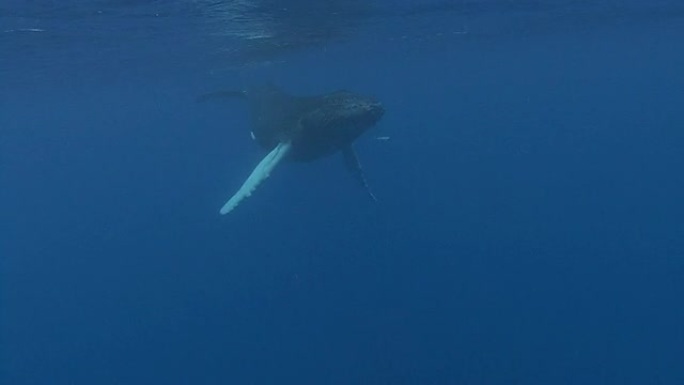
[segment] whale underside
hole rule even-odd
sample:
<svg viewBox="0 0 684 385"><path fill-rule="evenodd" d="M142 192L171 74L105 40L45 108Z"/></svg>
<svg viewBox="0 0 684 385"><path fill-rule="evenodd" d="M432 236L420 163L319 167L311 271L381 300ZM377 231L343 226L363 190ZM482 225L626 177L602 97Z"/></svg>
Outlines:
<svg viewBox="0 0 684 385"><path fill-rule="evenodd" d="M267 85L240 91L219 91L203 95L198 99L203 101L221 98L236 98L246 100L249 107L251 122L251 135L260 147L269 153L260 161L239 189L220 209L220 214L226 214L232 211L260 185L282 161L309 162L337 153L341 153L345 164L355 178L363 186L370 197L376 200L367 183L358 158L352 146L355 140L379 121L384 114L384 107L374 98L343 90L312 96L295 96L287 94L273 85Z"/></svg>

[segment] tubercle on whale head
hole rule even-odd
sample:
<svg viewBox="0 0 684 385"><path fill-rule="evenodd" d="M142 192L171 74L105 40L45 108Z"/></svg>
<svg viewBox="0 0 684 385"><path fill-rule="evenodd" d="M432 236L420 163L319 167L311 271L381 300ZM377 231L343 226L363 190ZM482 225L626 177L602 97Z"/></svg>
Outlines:
<svg viewBox="0 0 684 385"><path fill-rule="evenodd" d="M357 106L354 107L359 109L358 114L366 120L372 125L378 122L383 116L385 112L383 105L380 102L373 98L367 98L359 102Z"/></svg>
<svg viewBox="0 0 684 385"><path fill-rule="evenodd" d="M339 91L330 95L330 112L334 120L345 121L359 126L370 127L374 125L383 117L385 110L382 104L376 98L362 95L346 91Z"/></svg>

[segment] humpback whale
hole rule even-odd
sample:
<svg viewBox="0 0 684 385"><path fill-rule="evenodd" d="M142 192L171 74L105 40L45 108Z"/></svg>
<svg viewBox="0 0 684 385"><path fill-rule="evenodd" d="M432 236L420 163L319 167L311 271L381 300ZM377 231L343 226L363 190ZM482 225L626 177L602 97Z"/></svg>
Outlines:
<svg viewBox="0 0 684 385"><path fill-rule="evenodd" d="M380 120L384 113L383 105L374 98L345 90L341 90L314 96L298 96L290 95L271 84L240 91L217 91L200 96L198 100L203 101L221 98L234 98L245 99L249 107L251 122L251 135L258 145L268 153L256 166L239 189L219 210L222 215L231 212L261 184L282 161L309 162L337 153L341 153L344 163L358 182L363 186L370 197L375 200L366 180L359 161L352 145L357 138Z"/></svg>

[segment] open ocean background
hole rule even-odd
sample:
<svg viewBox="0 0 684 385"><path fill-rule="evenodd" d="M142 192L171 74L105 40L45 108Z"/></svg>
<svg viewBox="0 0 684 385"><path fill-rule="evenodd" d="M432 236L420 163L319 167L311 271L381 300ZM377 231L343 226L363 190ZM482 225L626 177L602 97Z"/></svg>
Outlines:
<svg viewBox="0 0 684 385"><path fill-rule="evenodd" d="M0 7L0 385L271 384L525 384L536 385L591 384L684 385L684 3L677 0L456 0L452 1L272 0L78 0L48 1L2 0ZM309 164L285 164L239 209L224 218L217 211L263 155L249 137L247 108L239 102L196 104L197 95L220 89L236 89L270 81L295 94L317 94L343 88L379 97L387 111L381 122L355 145L379 204L370 202L336 156Z"/></svg>

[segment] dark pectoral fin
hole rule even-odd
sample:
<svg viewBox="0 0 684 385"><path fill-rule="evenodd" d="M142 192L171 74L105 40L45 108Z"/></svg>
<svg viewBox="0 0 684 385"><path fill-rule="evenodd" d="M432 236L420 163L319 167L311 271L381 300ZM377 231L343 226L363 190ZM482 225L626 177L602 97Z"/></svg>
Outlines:
<svg viewBox="0 0 684 385"><path fill-rule="evenodd" d="M243 91L218 91L201 95L195 100L198 102L203 102L215 100L226 99L236 99L238 98L243 99L246 97L246 93Z"/></svg>
<svg viewBox="0 0 684 385"><path fill-rule="evenodd" d="M348 169L352 174L357 181L362 185L367 192L370 197L375 201L377 201L375 196L370 189L366 180L360 163L356 154L354 150L350 145L342 151L345 164Z"/></svg>

